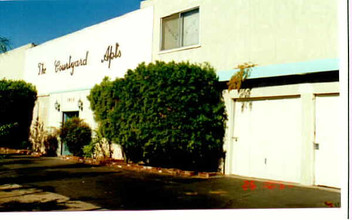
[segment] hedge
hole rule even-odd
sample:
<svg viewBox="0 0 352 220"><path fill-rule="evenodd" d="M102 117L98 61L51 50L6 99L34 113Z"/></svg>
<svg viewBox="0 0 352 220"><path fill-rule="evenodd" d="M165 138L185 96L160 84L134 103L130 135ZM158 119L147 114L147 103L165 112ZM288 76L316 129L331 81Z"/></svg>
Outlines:
<svg viewBox="0 0 352 220"><path fill-rule="evenodd" d="M105 79L100 85L96 85L92 90L88 98L97 120L102 128L103 134L115 142L121 145L128 160L135 162L143 162L153 166L170 167L192 170L205 171L217 171L220 159L224 156L223 148L223 141L226 117L224 104L222 98L222 91L216 88L218 79L213 68L209 64L197 65L186 62L178 63L173 62L167 63L158 61L147 65L142 63L134 70L129 70L123 79L112 81Z"/></svg>
<svg viewBox="0 0 352 220"><path fill-rule="evenodd" d="M37 96L37 92L35 87L31 84L21 80L6 80L4 79L0 81L0 145L10 147L20 147L24 143L28 143L29 132L30 126L32 119L33 110Z"/></svg>

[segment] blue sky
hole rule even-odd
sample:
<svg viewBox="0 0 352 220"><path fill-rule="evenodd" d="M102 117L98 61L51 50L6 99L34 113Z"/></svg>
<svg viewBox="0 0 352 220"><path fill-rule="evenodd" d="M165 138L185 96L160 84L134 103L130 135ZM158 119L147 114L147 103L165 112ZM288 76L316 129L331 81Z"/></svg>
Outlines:
<svg viewBox="0 0 352 220"><path fill-rule="evenodd" d="M11 43L11 49L30 43L40 44L52 39L68 34L81 29L121 15L139 9L141 0L33 0L11 1L6 1L0 0L0 35L9 39Z"/></svg>

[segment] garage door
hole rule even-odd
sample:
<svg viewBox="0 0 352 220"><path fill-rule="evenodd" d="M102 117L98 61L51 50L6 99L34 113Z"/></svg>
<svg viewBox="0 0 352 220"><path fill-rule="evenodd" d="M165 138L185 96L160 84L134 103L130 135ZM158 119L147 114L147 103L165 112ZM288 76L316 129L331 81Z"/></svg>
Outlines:
<svg viewBox="0 0 352 220"><path fill-rule="evenodd" d="M320 185L336 187L340 188L340 178L341 168L339 164L340 159L339 153L339 149L340 145L338 144L339 138L339 134L341 134L341 128L339 118L339 100L338 96L316 96L316 138L315 142L317 143L315 151L315 184Z"/></svg>
<svg viewBox="0 0 352 220"><path fill-rule="evenodd" d="M239 175L278 180L294 182L299 182L300 177L301 139L301 106L299 98L281 98L279 99L253 100L251 101L235 101L233 144L231 169L231 173Z"/></svg>

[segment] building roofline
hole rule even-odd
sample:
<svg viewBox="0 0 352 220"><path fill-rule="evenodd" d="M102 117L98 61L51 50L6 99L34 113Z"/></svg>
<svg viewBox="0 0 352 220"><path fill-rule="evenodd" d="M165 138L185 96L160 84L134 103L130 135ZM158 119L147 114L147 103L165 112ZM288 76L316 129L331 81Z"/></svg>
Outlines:
<svg viewBox="0 0 352 220"><path fill-rule="evenodd" d="M311 73L319 72L334 71L339 70L339 59L322 59L318 60L315 60L303 62L288 63L282 64L278 64L263 66L257 66L252 68L250 75L247 79L253 79L262 78L283 76L300 75ZM238 71L238 69L234 69L230 70L225 70L217 71L217 75L219 76L219 81L229 81L234 73Z"/></svg>

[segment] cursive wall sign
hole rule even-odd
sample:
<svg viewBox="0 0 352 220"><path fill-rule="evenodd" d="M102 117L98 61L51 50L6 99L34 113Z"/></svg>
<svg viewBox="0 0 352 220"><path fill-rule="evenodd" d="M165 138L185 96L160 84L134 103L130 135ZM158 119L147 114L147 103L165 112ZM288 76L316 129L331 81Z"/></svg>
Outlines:
<svg viewBox="0 0 352 220"><path fill-rule="evenodd" d="M69 61L67 63L63 64L62 65L60 61L55 60L54 64L55 66L55 72L67 70L65 69L72 69L71 73L69 74L73 75L74 73L74 68L76 67L83 66L87 65L89 51L86 52L86 57L83 59L81 59L74 61L71 62L71 56L69 56Z"/></svg>
<svg viewBox="0 0 352 220"><path fill-rule="evenodd" d="M113 46L109 45L104 56L102 60L101 59L101 63L106 62L104 61L108 61L108 68L110 68L111 64L111 60L113 60L113 59L121 57L121 50L119 49L119 45L117 42L115 45L115 49L113 53Z"/></svg>
<svg viewBox="0 0 352 220"><path fill-rule="evenodd" d="M46 69L44 65L44 63L38 63L38 66L39 70L38 75L41 75L46 73Z"/></svg>

